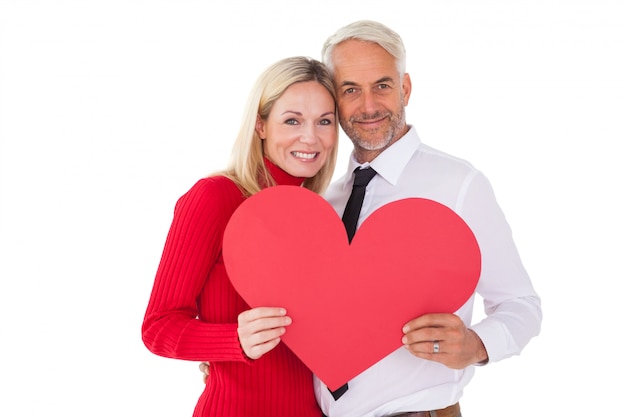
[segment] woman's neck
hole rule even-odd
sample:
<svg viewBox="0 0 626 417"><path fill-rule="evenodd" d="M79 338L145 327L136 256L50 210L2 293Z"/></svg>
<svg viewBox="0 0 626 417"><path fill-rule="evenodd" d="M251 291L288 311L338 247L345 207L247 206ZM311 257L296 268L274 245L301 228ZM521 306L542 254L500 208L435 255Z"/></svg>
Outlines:
<svg viewBox="0 0 626 417"><path fill-rule="evenodd" d="M288 173L265 157L264 162L267 169L270 175L274 180L277 185L290 185L301 186L306 179L302 177L295 177Z"/></svg>

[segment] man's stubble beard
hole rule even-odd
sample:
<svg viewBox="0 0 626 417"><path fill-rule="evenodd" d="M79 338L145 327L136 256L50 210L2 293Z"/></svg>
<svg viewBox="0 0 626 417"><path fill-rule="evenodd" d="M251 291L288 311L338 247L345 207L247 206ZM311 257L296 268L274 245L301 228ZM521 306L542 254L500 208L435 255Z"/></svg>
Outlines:
<svg viewBox="0 0 626 417"><path fill-rule="evenodd" d="M380 137L374 140L371 139L371 133L369 139L361 136L358 130L354 128L354 120L370 120L379 118L382 115L379 113L359 118L352 117L347 120L340 120L340 124L345 133L353 143L356 151L370 152L375 151L381 151L387 148L401 136L406 126L405 119L405 109L402 105L400 112L390 115L388 126L385 131L380 132ZM371 132L375 135L379 132Z"/></svg>

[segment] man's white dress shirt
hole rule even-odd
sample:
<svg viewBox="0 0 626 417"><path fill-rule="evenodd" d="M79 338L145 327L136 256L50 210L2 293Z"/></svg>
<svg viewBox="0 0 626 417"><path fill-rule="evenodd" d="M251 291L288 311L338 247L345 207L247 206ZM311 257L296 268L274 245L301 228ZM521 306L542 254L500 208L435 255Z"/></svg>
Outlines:
<svg viewBox="0 0 626 417"><path fill-rule="evenodd" d="M485 346L491 363L518 354L530 339L539 333L542 317L540 299L534 290L516 249L508 223L496 200L490 184L486 177L468 162L439 151L422 143L412 125L408 133L369 163L378 173L368 185L359 220L359 225L374 211L386 204L399 199L417 197L430 199L443 204L455 211L468 225L474 233L481 251L481 273L476 292L483 298L486 317L481 321L472 325L473 297L455 313L478 334ZM315 393L323 412L330 417L376 417L403 411L422 411L443 408L456 402L461 398L463 389L473 377L474 366L461 370L454 370L438 363L417 358L401 347L350 381L348 391L336 401L323 383L315 377ZM325 197L341 217L352 188L354 170L359 164L351 155L347 173L329 187ZM389 323L400 329L405 323ZM363 349L367 348L367 341L363 341Z"/></svg>

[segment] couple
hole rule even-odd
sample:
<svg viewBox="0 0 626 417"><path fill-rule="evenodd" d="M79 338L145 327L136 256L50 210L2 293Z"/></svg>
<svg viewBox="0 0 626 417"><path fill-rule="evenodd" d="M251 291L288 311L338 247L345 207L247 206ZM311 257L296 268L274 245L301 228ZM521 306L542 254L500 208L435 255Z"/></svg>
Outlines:
<svg viewBox="0 0 626 417"><path fill-rule="evenodd" d="M476 366L517 355L538 332L542 321L541 303L523 267L504 216L495 199L489 181L469 163L422 144L413 126L406 124L405 111L411 92L411 79L405 71L405 52L401 37L384 25L370 21L359 21L342 28L326 41L321 54L324 65L313 59L298 57L279 61L263 73L252 90L242 128L236 140L231 165L225 172L199 180L177 203L142 328L143 341L151 352L166 357L211 363L205 390L196 405L194 416L348 417L413 416L460 417L458 402ZM350 381L343 393L331 393L280 340L291 322L288 312L276 305L250 309L230 284L221 255L221 237L231 215L246 197L272 185L301 185L323 195L341 216L354 183L354 170L372 166L376 173L367 186L359 223L378 208L395 200L411 197L429 198L450 207L470 226L480 246L482 269L476 292L483 297L487 318L471 326L474 296L454 314L429 314L413 319L402 327L404 345ZM328 187L337 155L338 123L355 145L346 175Z"/></svg>

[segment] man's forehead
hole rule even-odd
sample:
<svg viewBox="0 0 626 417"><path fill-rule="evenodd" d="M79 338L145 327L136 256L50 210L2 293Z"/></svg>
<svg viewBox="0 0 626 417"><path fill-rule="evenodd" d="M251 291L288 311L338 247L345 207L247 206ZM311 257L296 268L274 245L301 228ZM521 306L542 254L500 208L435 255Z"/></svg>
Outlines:
<svg viewBox="0 0 626 417"><path fill-rule="evenodd" d="M378 45L374 43L354 40L348 40L338 45L333 52L333 60L335 76L335 80L338 85L347 84L372 84L397 80L399 76L397 70L395 60L388 52Z"/></svg>
<svg viewBox="0 0 626 417"><path fill-rule="evenodd" d="M353 85L356 86L384 84L394 84L399 82L399 75L395 66L378 66L374 65L370 66L358 65L360 64L353 65L347 64L336 68L335 73L334 80L337 86Z"/></svg>

